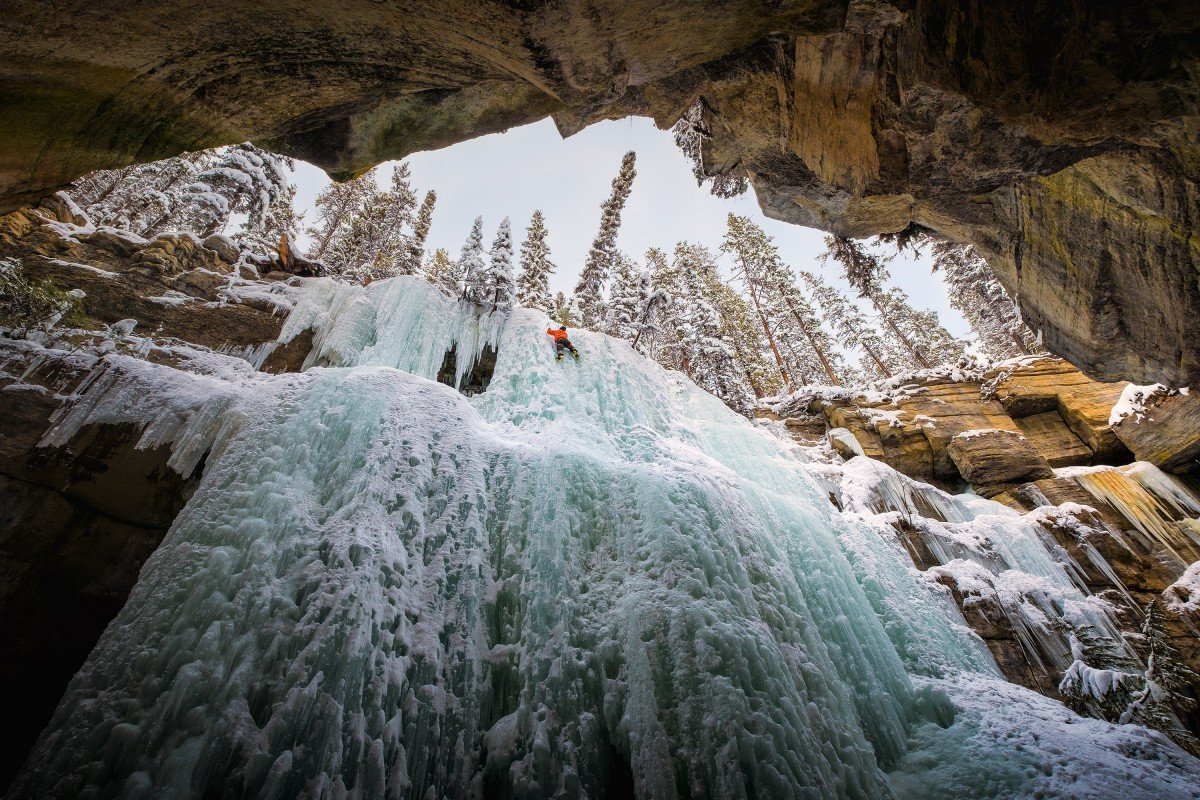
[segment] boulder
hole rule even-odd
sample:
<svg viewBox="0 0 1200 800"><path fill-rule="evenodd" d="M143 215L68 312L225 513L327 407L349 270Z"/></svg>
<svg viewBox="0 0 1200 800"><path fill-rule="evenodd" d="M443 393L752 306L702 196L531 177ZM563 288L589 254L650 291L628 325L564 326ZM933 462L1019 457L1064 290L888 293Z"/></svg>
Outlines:
<svg viewBox="0 0 1200 800"><path fill-rule="evenodd" d="M1007 489L1012 485L1052 477L1054 473L1047 461L1034 449L1023 435L1011 431L991 429L973 431L957 435L950 441L947 451L963 478L981 495L990 497Z"/></svg>
<svg viewBox="0 0 1200 800"><path fill-rule="evenodd" d="M1095 463L1124 463L1130 460L1128 450L1110 429L1109 418L1113 406L1121 396L1125 383L1104 383L1093 380L1068 363L1059 359L1041 358L989 376L990 390L1012 418L1019 418L1056 411L1069 428L1092 452Z"/></svg>

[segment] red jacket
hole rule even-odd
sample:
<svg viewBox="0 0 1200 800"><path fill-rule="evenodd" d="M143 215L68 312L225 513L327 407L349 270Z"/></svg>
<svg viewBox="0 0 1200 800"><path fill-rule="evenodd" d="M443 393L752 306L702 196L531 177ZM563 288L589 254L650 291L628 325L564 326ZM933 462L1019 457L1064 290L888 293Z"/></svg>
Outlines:
<svg viewBox="0 0 1200 800"><path fill-rule="evenodd" d="M546 332L547 334L552 336L555 342L563 341L568 339L568 331L560 329L548 328Z"/></svg>

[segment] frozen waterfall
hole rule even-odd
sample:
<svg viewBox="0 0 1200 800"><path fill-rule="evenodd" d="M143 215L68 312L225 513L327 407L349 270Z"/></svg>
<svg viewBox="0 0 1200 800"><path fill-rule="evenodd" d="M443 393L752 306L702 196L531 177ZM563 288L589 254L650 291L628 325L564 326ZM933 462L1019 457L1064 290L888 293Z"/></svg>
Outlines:
<svg viewBox="0 0 1200 800"><path fill-rule="evenodd" d="M193 375L113 354L46 440L62 442L89 421L132 421L145 427L144 445L171 442L181 472L206 459L199 487L66 694L9 795L14 798L601 798L823 798L1196 797L1200 765L1156 732L1079 718L1052 700L1004 682L982 642L966 627L956 608L859 518L835 509L798 454L681 378L638 356L623 342L582 331L573 333L583 360L554 363L541 316L525 310L480 317L415 278L355 287L320 279L308 282L281 338L316 329L309 370L279 377L247 371ZM433 379L454 346L459 381L485 345L499 353L488 391L469 399Z"/></svg>

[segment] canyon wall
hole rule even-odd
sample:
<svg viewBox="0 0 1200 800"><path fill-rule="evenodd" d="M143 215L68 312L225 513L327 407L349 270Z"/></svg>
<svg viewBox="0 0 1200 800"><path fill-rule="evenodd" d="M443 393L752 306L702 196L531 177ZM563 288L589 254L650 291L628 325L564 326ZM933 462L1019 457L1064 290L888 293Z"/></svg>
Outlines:
<svg viewBox="0 0 1200 800"><path fill-rule="evenodd" d="M269 0L251 5L216 1L201 9L170 3L45 3L17 0L0 21L0 208L8 210L41 197L88 171L249 139L316 163L341 180L380 162L552 116L565 135L600 120L643 114L667 128L696 103L703 103L704 169L747 176L768 216L853 237L896 232L915 225L972 245L984 253L1047 346L1098 379L1185 385L1200 379L1200 106L1197 76L1200 19L1184 0L981 3L964 0L824 0L473 2L447 0L392 4L353 0Z"/></svg>

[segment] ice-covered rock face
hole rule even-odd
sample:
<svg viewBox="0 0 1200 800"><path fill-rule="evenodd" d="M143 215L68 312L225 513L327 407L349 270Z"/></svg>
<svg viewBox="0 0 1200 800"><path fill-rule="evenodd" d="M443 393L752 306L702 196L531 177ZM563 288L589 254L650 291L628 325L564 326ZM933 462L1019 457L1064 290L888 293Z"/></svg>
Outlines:
<svg viewBox="0 0 1200 800"><path fill-rule="evenodd" d="M315 325L313 368L299 375L188 376L147 363L118 382L97 382L52 438L96 418L147 423L148 441L172 441L183 467L209 450L203 481L66 695L14 787L11 797L600 797L631 788L636 797L1006 797L1071 789L1089 797L1191 797L1200 766L1156 733L1089 722L1081 739L1063 727L1082 722L1060 706L1007 683L943 594L917 574L871 526L835 511L796 454L681 378L637 356L622 342L578 330L581 361L554 363L543 319L528 311L479 318L416 279L395 279L360 288L313 280L284 329L283 339ZM432 380L452 344L462 373L487 343L500 354L488 392L470 399Z"/></svg>

